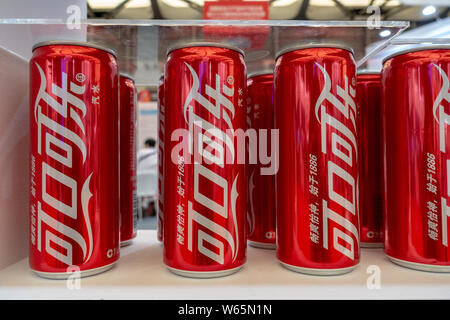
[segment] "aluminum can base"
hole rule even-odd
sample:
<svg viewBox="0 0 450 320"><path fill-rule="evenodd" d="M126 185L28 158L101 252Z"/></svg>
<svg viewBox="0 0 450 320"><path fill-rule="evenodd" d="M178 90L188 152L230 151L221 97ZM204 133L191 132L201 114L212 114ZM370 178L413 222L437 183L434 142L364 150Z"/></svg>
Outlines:
<svg viewBox="0 0 450 320"><path fill-rule="evenodd" d="M384 246L384 244L380 242L371 243L369 242L361 242L360 245L360 247L365 248L383 248Z"/></svg>
<svg viewBox="0 0 450 320"><path fill-rule="evenodd" d="M169 267L167 268L172 272L180 276L191 278L202 278L206 279L213 278L222 277L230 275L240 270L243 266L244 265L231 269L218 271L204 272L198 271L200 272L192 271L187 271Z"/></svg>
<svg viewBox="0 0 450 320"><path fill-rule="evenodd" d="M132 244L134 240L134 238L130 239L123 241L120 242L120 247L123 247L128 246Z"/></svg>
<svg viewBox="0 0 450 320"><path fill-rule="evenodd" d="M40 277L48 279L59 280L63 280L73 275L73 273L67 272L54 273L50 272L44 272L33 270L32 271L32 272ZM113 263L108 265L93 269L80 271L80 277L84 278L102 273L110 269L115 265L117 261Z"/></svg>
<svg viewBox="0 0 450 320"><path fill-rule="evenodd" d="M443 265L434 265L418 263L408 261L399 259L389 256L388 257L392 262L401 266L404 267L416 270L429 272L442 273L450 273L450 265L447 266Z"/></svg>
<svg viewBox="0 0 450 320"><path fill-rule="evenodd" d="M345 268L333 269L318 269L301 267L295 266L279 261L281 265L289 270L296 272L305 274L309 275L322 276L326 276L341 275L350 272L355 269L357 265Z"/></svg>
<svg viewBox="0 0 450 320"><path fill-rule="evenodd" d="M276 249L276 244L274 243L267 243L252 241L248 240L247 243L251 246L256 248L269 249Z"/></svg>

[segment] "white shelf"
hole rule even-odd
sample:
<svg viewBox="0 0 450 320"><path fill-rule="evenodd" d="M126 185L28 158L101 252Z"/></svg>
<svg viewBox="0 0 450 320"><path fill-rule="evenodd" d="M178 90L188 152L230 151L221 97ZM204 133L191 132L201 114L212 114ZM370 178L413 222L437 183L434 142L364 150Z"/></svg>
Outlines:
<svg viewBox="0 0 450 320"><path fill-rule="evenodd" d="M385 256L382 249L362 249L362 260L355 271L341 276L309 276L292 272L284 268L277 262L275 251L248 247L247 263L242 270L228 277L209 279L193 279L181 277L169 272L163 263L163 247L156 239L156 232L152 230L140 230L133 244L121 250L121 258L113 269L98 275L81 279L80 289L67 289L66 280L53 280L43 279L31 273L28 266L28 260L24 259L0 271L0 299L174 299L206 300L211 299L225 300L232 299L369 299L450 299L450 274L439 274L410 270L391 263ZM381 271L381 289L368 289L366 283L369 275L366 271L369 265L377 265Z"/></svg>

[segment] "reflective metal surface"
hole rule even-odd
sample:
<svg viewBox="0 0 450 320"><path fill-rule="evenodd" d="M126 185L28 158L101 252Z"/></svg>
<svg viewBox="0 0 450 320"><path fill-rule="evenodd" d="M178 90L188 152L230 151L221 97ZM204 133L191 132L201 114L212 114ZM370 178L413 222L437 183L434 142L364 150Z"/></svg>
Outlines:
<svg viewBox="0 0 450 320"><path fill-rule="evenodd" d="M383 110L384 142L384 196L385 250L386 254L397 261L403 261L410 267L422 269L415 264L428 265L428 269L438 271L450 265L450 255L448 229L450 192L449 185L450 132L447 127L450 110L449 87L450 65L450 50L435 49L402 54L385 61L382 73L382 79L384 94Z"/></svg>
<svg viewBox="0 0 450 320"><path fill-rule="evenodd" d="M165 66L164 91L165 116L164 121L165 132L164 137L164 261L168 268L182 270L192 276L207 277L243 266L246 260L246 244L245 219L247 204L247 165L238 160L245 150L232 136L229 130L246 130L246 70L242 54L233 50L215 47L190 47L171 51Z"/></svg>
<svg viewBox="0 0 450 320"><path fill-rule="evenodd" d="M89 271L113 264L119 257L119 137L118 133L119 113L119 76L117 62L114 56L102 50L83 46L65 45L47 45L35 49L30 64L30 223L30 248L29 261L31 269L58 278L76 265L86 275Z"/></svg>
<svg viewBox="0 0 450 320"><path fill-rule="evenodd" d="M261 246L275 246L275 240L276 218L275 213L276 209L275 202L275 169L277 165L273 163L262 164L260 157L256 164L249 163L248 168L248 174L249 200L247 210L248 239L250 243ZM250 141L253 145L248 149L255 155L259 152L263 152L261 146L265 145L267 155L274 155L277 151L276 146L279 142L270 138L275 134L273 131L275 125L274 120L273 79L273 73L268 74L258 75L248 78L247 85L247 120L248 128L253 130L258 138L258 143L254 140ZM261 136L261 130L266 130L267 136ZM270 159L276 160L275 156Z"/></svg>
<svg viewBox="0 0 450 320"><path fill-rule="evenodd" d="M382 244L384 242L382 226L382 157L381 152L382 148L381 137L381 108L382 98L381 77L381 73L369 73L358 73L356 85L357 95L357 101L359 112L358 122L359 138L359 154L360 168L359 191L360 219L360 231L361 243L368 245L372 243L378 243Z"/></svg>
<svg viewBox="0 0 450 320"><path fill-rule="evenodd" d="M313 48L288 52L277 59L274 76L275 80L275 126L279 131L279 170L276 177L277 235L277 257L285 266L293 266L295 271L313 274L335 274L347 272L359 263L359 208L357 196L358 170L358 161L355 93L356 89L356 67L350 51L334 48Z"/></svg>

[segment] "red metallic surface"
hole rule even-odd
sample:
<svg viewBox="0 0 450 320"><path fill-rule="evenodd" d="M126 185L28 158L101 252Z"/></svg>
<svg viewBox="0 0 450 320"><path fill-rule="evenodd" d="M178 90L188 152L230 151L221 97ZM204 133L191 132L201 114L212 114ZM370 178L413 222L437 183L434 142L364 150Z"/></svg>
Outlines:
<svg viewBox="0 0 450 320"><path fill-rule="evenodd" d="M376 73L372 74L357 74L357 101L359 108L359 120L358 124L359 136L359 147L360 175L359 194L360 216L360 239L362 247L377 244L383 245L382 214L382 180L381 157L381 105L382 101L381 78L381 73Z"/></svg>
<svg viewBox="0 0 450 320"><path fill-rule="evenodd" d="M275 211L275 175L261 175L261 168L265 166L259 162L256 164L249 164L249 204L247 209L248 219L248 239L251 243L266 244L271 244L275 245L275 228L276 224ZM258 132L261 128L268 131L267 147L271 151L270 138L270 130L274 128L273 88L273 73L269 74L259 75L247 79L247 91L249 104L248 116L249 128L254 129Z"/></svg>
<svg viewBox="0 0 450 320"><path fill-rule="evenodd" d="M318 274L336 274L348 271L359 262L359 249L357 187L358 178L357 153L357 140L355 94L355 63L351 52L342 49L321 47L297 50L286 53L277 58L274 75L275 105L275 127L279 129L279 170L276 178L277 214L277 257L286 267L302 272Z"/></svg>
<svg viewBox="0 0 450 320"><path fill-rule="evenodd" d="M163 240L164 214L164 127L165 112L164 101L164 76L161 76L158 87L158 100L157 104L158 112L158 173L158 196L157 219L157 239L162 242Z"/></svg>
<svg viewBox="0 0 450 320"><path fill-rule="evenodd" d="M30 189L30 247L29 262L32 270L54 274L65 273L69 266L78 266L81 272L87 271L113 264L119 257L118 114L118 69L115 57L107 52L94 48L72 45L47 45L35 49L30 64Z"/></svg>
<svg viewBox="0 0 450 320"><path fill-rule="evenodd" d="M164 201L164 262L173 271L181 271L190 276L208 277L213 274L222 275L243 265L246 259L246 244L245 219L247 204L247 169L245 164L231 164L227 161L218 160L223 154L230 159L233 153L236 161L238 152L244 154L244 150L239 150L236 141L227 129L239 129L246 130L246 71L242 55L236 51L218 47L200 46L177 49L169 53L165 68L165 91L164 98L166 110L165 119L164 152L164 196L171 201ZM180 148L183 138L174 131L179 128L193 131L190 136L185 137L185 152ZM205 129L212 129L211 125L218 129L214 132ZM208 153L211 160L205 160ZM191 145L193 154L188 151ZM188 126L190 120L194 125ZM199 139L204 142L199 145ZM179 158L184 155L184 161Z"/></svg>
<svg viewBox="0 0 450 320"><path fill-rule="evenodd" d="M120 219L121 223L120 228L120 241L125 244L136 237L137 233L137 197L136 193L137 189L136 172L136 129L137 95L134 80L126 76L120 75Z"/></svg>
<svg viewBox="0 0 450 320"><path fill-rule="evenodd" d="M383 68L382 82L384 89L383 118L385 134L385 168L384 181L386 209L384 213L385 225L385 251L388 256L404 261L435 266L450 266L450 250L448 246L448 224L450 193L449 187L450 131L448 127L450 110L449 82L450 70L450 50L434 49L401 54L385 61Z"/></svg>

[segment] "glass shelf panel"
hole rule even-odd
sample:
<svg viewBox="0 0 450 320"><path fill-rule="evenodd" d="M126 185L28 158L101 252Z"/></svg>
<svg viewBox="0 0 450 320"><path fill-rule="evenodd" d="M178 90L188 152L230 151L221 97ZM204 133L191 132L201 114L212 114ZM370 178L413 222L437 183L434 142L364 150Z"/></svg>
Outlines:
<svg viewBox="0 0 450 320"><path fill-rule="evenodd" d="M273 20L249 21L219 20L82 20L79 25L67 24L62 20L22 19L0 19L0 45L8 50L21 55L27 59L31 58L31 48L34 44L42 41L57 40L88 41L113 49L117 52L120 70L134 76L137 85L156 86L163 68L167 49L181 43L209 41L234 45L244 50L248 73L273 67L276 54L284 48L303 43L310 43L314 42L343 44L353 49L358 66L363 64L369 57L366 48L376 43L377 47L382 46L402 33L410 24L405 21L381 21L376 28L370 28L368 21L319 21ZM379 34L388 29L389 36L384 38ZM8 35L12 35L14 39L8 39ZM23 39L19 44L17 39Z"/></svg>
<svg viewBox="0 0 450 320"><path fill-rule="evenodd" d="M412 49L421 48L440 47L444 46L446 47L450 46L450 37L440 37L442 36L422 38L415 35L407 35L406 33L387 42L374 43L368 46L367 49L368 54L363 59L359 61L361 68L365 69L378 71L382 69L382 63L386 57L390 56L398 52L404 52Z"/></svg>

